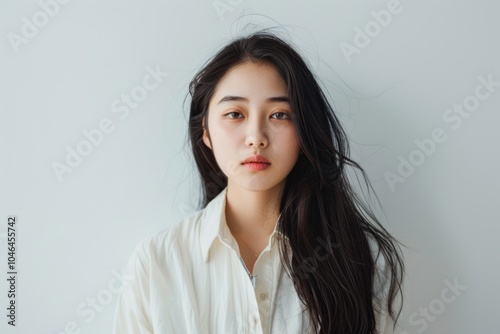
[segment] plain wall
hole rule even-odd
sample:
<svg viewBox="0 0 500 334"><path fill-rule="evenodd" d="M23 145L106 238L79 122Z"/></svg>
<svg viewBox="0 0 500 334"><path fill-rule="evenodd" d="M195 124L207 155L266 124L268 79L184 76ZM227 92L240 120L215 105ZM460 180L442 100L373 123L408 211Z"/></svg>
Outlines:
<svg viewBox="0 0 500 334"><path fill-rule="evenodd" d="M196 72L217 49L252 25L263 28L275 26L290 38L308 60L334 104L352 145L352 156L365 168L384 209L380 217L389 231L409 247L404 248L407 270L405 304L397 333L491 333L497 328L499 225L498 196L500 75L499 4L491 0L467 1L252 1L243 0L199 1L69 1L65 5L54 0L30 1L0 1L0 27L3 37L0 43L0 148L0 260L3 277L7 276L7 216L17 215L17 327L7 325L7 280L0 279L1 333L110 333L116 298L115 282L137 242L147 235L172 224L194 210L201 189L187 143L188 83ZM157 86L146 91L148 96L126 111L123 94L139 94L147 71L161 71ZM108 132L88 146L84 132L100 127ZM69 167L66 161L69 151L79 149L87 155ZM363 39L358 31L367 31L371 37ZM67 166L59 176L54 167ZM380 13L392 9L391 19Z"/></svg>

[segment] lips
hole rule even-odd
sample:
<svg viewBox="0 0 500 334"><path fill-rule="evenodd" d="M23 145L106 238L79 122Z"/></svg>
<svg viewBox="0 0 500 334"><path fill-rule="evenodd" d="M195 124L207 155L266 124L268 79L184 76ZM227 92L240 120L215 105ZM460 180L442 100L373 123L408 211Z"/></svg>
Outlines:
<svg viewBox="0 0 500 334"><path fill-rule="evenodd" d="M243 162L242 164L253 163L271 164L264 156L260 155L254 155L247 157Z"/></svg>

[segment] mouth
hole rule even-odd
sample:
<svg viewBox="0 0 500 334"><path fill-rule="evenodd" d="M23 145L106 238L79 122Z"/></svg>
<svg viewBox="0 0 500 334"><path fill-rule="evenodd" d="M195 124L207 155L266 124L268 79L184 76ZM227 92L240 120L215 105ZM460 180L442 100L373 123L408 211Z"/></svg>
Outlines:
<svg viewBox="0 0 500 334"><path fill-rule="evenodd" d="M270 165L270 163L258 162L246 162L242 164L244 165L255 164L266 165Z"/></svg>
<svg viewBox="0 0 500 334"><path fill-rule="evenodd" d="M243 166L249 170L252 171L261 171L267 168L271 165L270 163L256 162L245 162L247 163L243 163Z"/></svg>
<svg viewBox="0 0 500 334"><path fill-rule="evenodd" d="M248 156L242 163L245 169L254 172L262 171L268 168L271 164L270 162L265 156L257 154L253 154L255 155Z"/></svg>
<svg viewBox="0 0 500 334"><path fill-rule="evenodd" d="M265 162L253 161L250 161L242 163L242 165L268 165L272 164L269 162Z"/></svg>
<svg viewBox="0 0 500 334"><path fill-rule="evenodd" d="M269 160L265 157L261 155L253 155L248 157L241 163L244 164L262 164L269 165L271 164Z"/></svg>

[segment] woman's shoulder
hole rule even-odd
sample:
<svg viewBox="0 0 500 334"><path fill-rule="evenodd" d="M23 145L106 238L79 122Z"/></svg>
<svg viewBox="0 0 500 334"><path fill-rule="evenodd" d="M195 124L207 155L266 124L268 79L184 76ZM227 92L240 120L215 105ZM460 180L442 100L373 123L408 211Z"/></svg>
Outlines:
<svg viewBox="0 0 500 334"><path fill-rule="evenodd" d="M381 246L378 240L373 235L369 235L368 238L375 266L373 281L373 286L374 308L376 312L377 320L377 333L394 333L395 319L390 313L387 307L389 303L392 305L392 311L397 310L398 306L402 306L402 299L394 298L393 300L390 296L391 285L395 284L394 288L398 289L397 286L399 285L397 276L401 275L400 268L394 266L394 261L397 261L391 256L397 254L386 253L387 249ZM396 269L396 273L392 271ZM392 291L397 293L397 290Z"/></svg>
<svg viewBox="0 0 500 334"><path fill-rule="evenodd" d="M167 254L171 252L172 248L177 247L188 247L192 246L194 241L199 237L200 227L204 209L200 209L190 214L170 225L148 234L139 240L133 251L133 254L144 259L148 259L159 256L163 257Z"/></svg>
<svg viewBox="0 0 500 334"><path fill-rule="evenodd" d="M380 245L376 238L372 234L367 234L368 240L375 265L374 290L375 295L380 295L386 292L387 288L390 283L391 271L391 267L387 263L386 257L381 249Z"/></svg>

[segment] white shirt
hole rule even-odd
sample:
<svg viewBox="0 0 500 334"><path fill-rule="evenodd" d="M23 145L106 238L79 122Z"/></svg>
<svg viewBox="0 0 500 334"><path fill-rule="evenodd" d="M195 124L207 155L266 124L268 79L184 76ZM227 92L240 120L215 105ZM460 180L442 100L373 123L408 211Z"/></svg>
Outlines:
<svg viewBox="0 0 500 334"><path fill-rule="evenodd" d="M193 213L176 224L142 240L134 251L126 267L125 275L129 276L120 293L115 312L113 334L167 334L255 333L298 334L313 333L307 313L294 288L280 261L276 238L287 238L275 229L270 237L269 242L254 264L253 275L257 276L254 287L240 256L238 245L227 226L225 216L226 188L204 208ZM377 316L378 333L392 333L392 323L384 313ZM381 292L384 287L378 282L375 290ZM383 264L383 259L380 255L378 263Z"/></svg>

